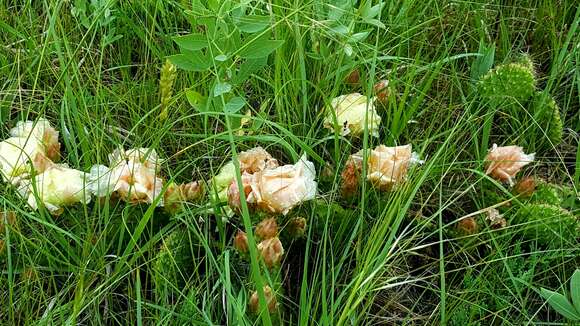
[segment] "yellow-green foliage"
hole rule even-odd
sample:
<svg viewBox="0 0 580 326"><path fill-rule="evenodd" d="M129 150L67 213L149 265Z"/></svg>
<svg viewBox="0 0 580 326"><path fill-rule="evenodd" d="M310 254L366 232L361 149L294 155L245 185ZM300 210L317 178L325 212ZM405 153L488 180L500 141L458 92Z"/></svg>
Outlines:
<svg viewBox="0 0 580 326"><path fill-rule="evenodd" d="M536 88L536 80L533 65L529 58L520 62L500 65L490 71L481 78L478 84L478 93L485 98L489 99L490 103L497 104L501 103L506 99L513 98L520 102L524 102L532 96Z"/></svg>
<svg viewBox="0 0 580 326"><path fill-rule="evenodd" d="M567 242L575 242L578 235L579 227L578 217L574 216L571 212L556 205L542 204L526 204L520 208L516 214L515 223L522 224L523 236L530 240L534 240L543 245L549 245L554 243Z"/></svg>
<svg viewBox="0 0 580 326"><path fill-rule="evenodd" d="M160 94L161 110L160 119L166 119L168 114L167 110L173 91L173 84L176 77L176 67L167 59L161 70L159 86L160 90Z"/></svg>

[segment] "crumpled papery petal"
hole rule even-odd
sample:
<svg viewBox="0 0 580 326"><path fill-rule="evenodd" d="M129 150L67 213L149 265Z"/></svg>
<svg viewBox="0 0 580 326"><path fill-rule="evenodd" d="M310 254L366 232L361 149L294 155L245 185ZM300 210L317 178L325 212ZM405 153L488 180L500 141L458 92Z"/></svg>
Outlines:
<svg viewBox="0 0 580 326"><path fill-rule="evenodd" d="M412 146L409 144L403 146L389 147L382 145L377 146L376 148L368 152L367 165L367 173L366 177L373 185L382 190L390 190L394 186L403 182L407 176L409 166L417 163L422 165L423 161L419 160L417 154L412 151ZM362 172L364 149L350 156L350 163L358 167Z"/></svg>
<svg viewBox="0 0 580 326"><path fill-rule="evenodd" d="M308 161L304 155L295 165L286 165L271 169L264 170L253 175L251 184L252 192L248 197L248 202L257 204L259 208L272 213L280 213L285 215L294 207L305 201L314 199L317 191L317 183L315 180L315 168L312 162Z"/></svg>
<svg viewBox="0 0 580 326"><path fill-rule="evenodd" d="M240 163L240 172L246 172L250 174L268 169L275 168L279 166L277 160L272 157L268 152L261 147L256 147L246 151L242 152L238 155L238 159Z"/></svg>
<svg viewBox="0 0 580 326"><path fill-rule="evenodd" d="M63 212L63 207L79 203L89 203L91 199L89 190L85 189L86 179L86 174L78 170L69 168L64 165L55 165L38 175L25 186L20 188L19 192L27 197L28 204L34 209L38 209L38 205L37 199L54 215L59 215Z"/></svg>
<svg viewBox="0 0 580 326"><path fill-rule="evenodd" d="M41 173L53 165L52 161L58 159L60 155L60 145L58 141L58 132L52 128L47 120L41 119L37 122L28 121L24 122L18 122L16 127L9 131L12 137L0 142L0 173L4 181L17 185L23 180L29 178L33 169L37 173Z"/></svg>
<svg viewBox="0 0 580 326"><path fill-rule="evenodd" d="M237 213L239 213L242 211L241 202L241 198L238 185L235 179L233 179L228 189L227 195L228 203L229 207ZM241 175L242 187L245 194L246 201L249 209L253 209L255 201L252 191L251 184L254 176L246 172Z"/></svg>
<svg viewBox="0 0 580 326"><path fill-rule="evenodd" d="M370 135L377 137L379 136L379 127L381 122L381 118L376 111L374 102L374 98L369 99L365 96L358 93L353 93L334 98L331 102L331 107L327 108L327 112L324 121L324 126L329 129L333 130L340 129L341 135L345 136L349 134L356 136L363 134L365 127L365 120ZM334 121L336 114L336 126Z"/></svg>
<svg viewBox="0 0 580 326"><path fill-rule="evenodd" d="M518 172L526 165L534 161L535 157L535 153L529 154L525 154L522 147L516 146L512 146L498 147L495 143L485 158L486 173L495 179L503 182L507 182L512 186L514 183L513 179Z"/></svg>
<svg viewBox="0 0 580 326"><path fill-rule="evenodd" d="M238 159L240 167L240 173L244 174L245 173L252 174L267 169L278 167L278 162L266 151L261 147L256 147L247 151L241 152L238 155ZM213 177L212 182L212 196L220 202L228 201L228 190L235 178L235 166L232 160L221 168L218 174ZM217 197L215 194L217 191Z"/></svg>
<svg viewBox="0 0 580 326"><path fill-rule="evenodd" d="M121 149L115 150L109 157L111 164L110 168L100 165L96 165L91 168L89 186L91 192L97 196L102 197L115 192L124 200L131 203L152 203L159 197L162 192L163 186L163 180L156 175L159 169L159 162L155 150L150 150L146 148L126 150ZM158 206L163 206L163 198L159 198Z"/></svg>
<svg viewBox="0 0 580 326"><path fill-rule="evenodd" d="M10 135L13 137L29 138L34 140L42 147L42 151L49 160L56 161L60 158L60 144L58 140L59 132L53 128L48 120L42 118L37 121L19 121L16 126L10 130Z"/></svg>

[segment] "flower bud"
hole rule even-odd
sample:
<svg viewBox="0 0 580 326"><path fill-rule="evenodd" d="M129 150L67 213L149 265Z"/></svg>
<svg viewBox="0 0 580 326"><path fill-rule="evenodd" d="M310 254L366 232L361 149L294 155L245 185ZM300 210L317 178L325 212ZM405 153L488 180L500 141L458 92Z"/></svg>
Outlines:
<svg viewBox="0 0 580 326"><path fill-rule="evenodd" d="M493 229L500 229L506 227L507 223L507 221L502 216L498 210L494 208L493 208L486 210L486 218L490 223L490 227Z"/></svg>
<svg viewBox="0 0 580 326"><path fill-rule="evenodd" d="M532 177L525 177L518 182L517 182L514 188L515 193L521 195L521 196L526 198L531 196L534 192L536 187L536 183L534 178Z"/></svg>
<svg viewBox="0 0 580 326"><path fill-rule="evenodd" d="M256 226L256 230L255 232L258 237L262 239L268 239L272 238L276 236L278 232L278 228L277 223L275 218L268 218L263 220Z"/></svg>
<svg viewBox="0 0 580 326"><path fill-rule="evenodd" d="M360 79L360 74L359 69L355 69L346 77L345 81L347 84L351 84L354 85L359 83Z"/></svg>
<svg viewBox="0 0 580 326"><path fill-rule="evenodd" d="M390 92L388 86L390 81L386 80L381 80L374 85L373 89L376 97L380 102L385 103L387 100Z"/></svg>
<svg viewBox="0 0 580 326"><path fill-rule="evenodd" d="M359 168L360 170L359 164L353 159L348 159L341 175L342 182L341 185L341 193L343 198L348 198L352 197L357 193L360 175Z"/></svg>
<svg viewBox="0 0 580 326"><path fill-rule="evenodd" d="M297 218L292 218L289 222L287 227L290 235L295 238L299 238L304 236L306 231L307 223L306 219L303 217L295 217Z"/></svg>
<svg viewBox="0 0 580 326"><path fill-rule="evenodd" d="M3 234L5 229L5 225L9 225L11 226L15 224L16 220L16 213L13 211L6 211L4 212L0 211L0 234Z"/></svg>
<svg viewBox="0 0 580 326"><path fill-rule="evenodd" d="M277 301L275 296L271 288L267 285L263 287L264 296L267 304L268 310L271 313L275 313L277 306ZM251 296L249 302L249 306L251 311L255 313L259 311L259 296L257 291L254 291Z"/></svg>
<svg viewBox="0 0 580 326"><path fill-rule="evenodd" d="M241 253L246 253L250 250L249 249L248 241L246 233L240 230L239 230L234 238L233 243L234 247Z"/></svg>
<svg viewBox="0 0 580 326"><path fill-rule="evenodd" d="M278 237L268 239L264 240L258 244L258 250L265 264L269 269L280 264L282 257L284 253L284 249Z"/></svg>
<svg viewBox="0 0 580 326"><path fill-rule="evenodd" d="M0 258L4 256L6 249L6 245L4 240L2 239L0 239Z"/></svg>
<svg viewBox="0 0 580 326"><path fill-rule="evenodd" d="M467 218L461 219L457 224L456 229L463 235L472 235L476 233L478 229L478 225L474 217L469 217Z"/></svg>

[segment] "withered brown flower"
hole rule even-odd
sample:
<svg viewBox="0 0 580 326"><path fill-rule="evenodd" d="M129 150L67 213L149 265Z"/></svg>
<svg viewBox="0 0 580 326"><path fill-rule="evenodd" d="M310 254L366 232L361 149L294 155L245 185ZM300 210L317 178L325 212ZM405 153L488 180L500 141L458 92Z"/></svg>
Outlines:
<svg viewBox="0 0 580 326"><path fill-rule="evenodd" d="M518 172L526 165L534 161L535 157L535 153L529 154L525 154L522 147L516 146L512 146L498 147L495 143L485 158L486 174L502 182L507 182L511 185L513 185L513 179Z"/></svg>

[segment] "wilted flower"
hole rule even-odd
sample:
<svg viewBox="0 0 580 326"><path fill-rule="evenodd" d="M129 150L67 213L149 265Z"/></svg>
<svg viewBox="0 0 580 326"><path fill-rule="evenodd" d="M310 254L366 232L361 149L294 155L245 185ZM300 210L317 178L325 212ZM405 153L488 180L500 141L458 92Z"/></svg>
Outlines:
<svg viewBox="0 0 580 326"><path fill-rule="evenodd" d="M349 84L358 84L360 79L360 74L359 69L355 69L346 77L345 82Z"/></svg>
<svg viewBox="0 0 580 326"><path fill-rule="evenodd" d="M418 158L417 154L412 152L412 146L408 145L392 147L388 147L380 145L373 150L370 150L367 160L367 174L366 178L374 185L381 190L390 190L394 186L404 181L407 176L409 165L416 163L423 163ZM356 189L354 166L361 172L362 168L364 149L349 158L350 162L345 168L350 169L343 173L343 192Z"/></svg>
<svg viewBox="0 0 580 326"><path fill-rule="evenodd" d="M315 180L315 169L313 163L307 160L306 156L302 156L300 160L294 165L286 165L271 169L260 171L253 175L251 186L252 190L252 194L248 196L248 202L255 202L259 208L272 213L280 213L285 215L294 207L305 201L314 199L317 191L317 184Z"/></svg>
<svg viewBox="0 0 580 326"><path fill-rule="evenodd" d="M183 203L188 202L192 202L197 200L202 197L204 193L204 189L202 184L196 181L192 182L178 185L172 182L172 183L168 185L164 195L164 205L167 210L172 213L179 211L182 207Z"/></svg>
<svg viewBox="0 0 580 326"><path fill-rule="evenodd" d="M41 173L47 169L53 164L52 161L58 159L60 155L60 145L58 141L58 132L52 128L47 120L41 119L35 123L31 121L22 122L18 122L16 127L9 131L12 137L0 142L0 173L4 181L17 185L24 179L29 178L31 172Z"/></svg>
<svg viewBox="0 0 580 326"><path fill-rule="evenodd" d="M256 147L247 151L239 152L238 159L242 176L246 173L250 174L267 169L274 168L278 166L277 162L270 154L260 147ZM235 166L233 161L230 161L221 168L219 173L213 177L212 182L213 198L221 202L228 201L228 192L230 191L232 183L235 179ZM214 195L217 191L217 196Z"/></svg>
<svg viewBox="0 0 580 326"><path fill-rule="evenodd" d="M486 218L490 223L490 225L492 229L500 229L506 227L507 223L507 221L503 217L498 210L494 208L491 208L486 210Z"/></svg>
<svg viewBox="0 0 580 326"><path fill-rule="evenodd" d="M256 147L246 151L242 152L238 155L238 159L240 164L240 172L246 172L250 174L261 171L278 167L278 162L266 151L261 147Z"/></svg>
<svg viewBox="0 0 580 326"><path fill-rule="evenodd" d="M390 81L386 80L382 80L378 82L373 86L373 89L375 93L376 98L381 102L386 102L388 98L390 91L388 87Z"/></svg>
<svg viewBox="0 0 580 326"><path fill-rule="evenodd" d="M282 257L284 253L284 249L278 237L268 239L264 240L258 244L257 248L265 264L269 269L280 264Z"/></svg>
<svg viewBox="0 0 580 326"><path fill-rule="evenodd" d="M515 184L514 189L515 193L520 195L523 197L530 197L534 192L536 188L536 182L534 178L529 176L522 179Z"/></svg>
<svg viewBox="0 0 580 326"><path fill-rule="evenodd" d="M496 179L503 182L507 182L511 185L513 185L513 179L518 172L526 165L534 161L535 153L529 154L525 154L522 147L516 146L512 146L498 147L495 143L485 158L486 168L486 173Z"/></svg>
<svg viewBox="0 0 580 326"><path fill-rule="evenodd" d="M276 236L278 232L278 228L277 223L275 218L268 218L263 220L256 226L256 230L255 232L258 237L262 239L268 239L272 238Z"/></svg>
<svg viewBox="0 0 580 326"><path fill-rule="evenodd" d="M468 217L460 220L457 224L457 229L461 234L466 235L471 235L475 234L478 230L478 225L476 219L472 217Z"/></svg>
<svg viewBox="0 0 580 326"><path fill-rule="evenodd" d="M231 183L227 191L228 206L236 213L241 213L242 209L240 192L235 178ZM254 201L251 196L252 192L251 183L254 176L244 171L241 176L242 186L245 196L248 208L253 209L255 205L253 205Z"/></svg>
<svg viewBox="0 0 580 326"><path fill-rule="evenodd" d="M81 171L69 168L65 165L56 165L38 175L30 182L22 193L27 196L28 204L34 209L38 209L38 205L37 199L54 215L59 215L63 212L63 207L78 203L89 203L91 198L89 191L85 189L85 173Z"/></svg>
<svg viewBox="0 0 580 326"><path fill-rule="evenodd" d="M243 253L247 253L249 249L248 241L246 233L240 230L239 229L233 241L233 245L239 252Z"/></svg>
<svg viewBox="0 0 580 326"><path fill-rule="evenodd" d="M40 119L37 121L19 121L16 126L10 130L10 135L13 137L29 138L33 139L42 147L42 151L49 160L56 161L60 158L60 144L58 140L59 133L51 126L48 120L44 119Z"/></svg>
<svg viewBox="0 0 580 326"><path fill-rule="evenodd" d="M374 99L369 99L365 96L358 93L343 95L333 99L331 102L331 107L327 108L327 112L324 121L324 126L329 129L333 130L340 129L341 135L346 135L351 134L355 136L363 134L366 126L370 135L377 137L379 136L379 127L381 122L381 118L375 110Z"/></svg>
<svg viewBox="0 0 580 326"><path fill-rule="evenodd" d="M271 288L266 285L263 289L265 300L267 304L268 310L271 313L275 313L277 306L277 301L275 296ZM259 311L259 295L257 291L254 291L251 296L249 302L249 306L251 311L255 313Z"/></svg>
<svg viewBox="0 0 580 326"><path fill-rule="evenodd" d="M119 149L114 151L109 157L111 165L110 168L102 166L95 166L91 169L90 178L90 190L96 195L101 197L115 191L121 198L130 203L153 203L157 197L161 194L163 186L163 180L157 176L158 168L159 165L156 152L145 148L126 150ZM159 200L158 206L163 206L163 200Z"/></svg>
<svg viewBox="0 0 580 326"><path fill-rule="evenodd" d="M306 231L307 222L305 218L303 217L295 217L290 220L287 226L288 233L292 236L292 237L297 238L304 236Z"/></svg>
<svg viewBox="0 0 580 326"><path fill-rule="evenodd" d="M362 162L359 158L355 158L354 159L352 155L347 161L341 175L341 192L343 197L347 198L351 197L357 193L362 164Z"/></svg>

